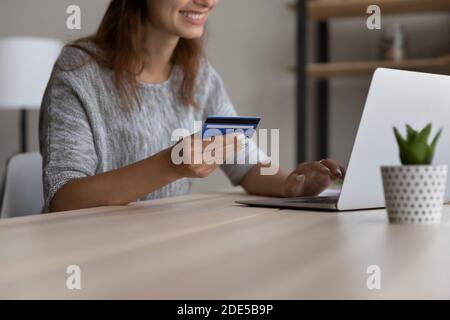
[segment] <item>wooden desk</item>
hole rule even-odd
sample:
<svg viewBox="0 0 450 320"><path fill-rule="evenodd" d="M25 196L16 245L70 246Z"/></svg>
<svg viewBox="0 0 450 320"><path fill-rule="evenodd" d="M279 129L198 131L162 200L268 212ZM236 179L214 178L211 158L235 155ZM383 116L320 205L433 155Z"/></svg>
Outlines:
<svg viewBox="0 0 450 320"><path fill-rule="evenodd" d="M0 222L0 298L60 298L64 299L95 298L243 299L366 298L450 298L450 209L446 206L443 224L436 226L408 226L388 224L384 210L341 213L331 213L242 207L234 204L234 200L251 197L243 194L227 193L223 194L206 194L141 203L126 207L102 208L68 213L4 220ZM66 290L66 268L70 265L80 265L82 274L82 291ZM366 286L368 265L378 265L381 269L381 290L369 291Z"/></svg>

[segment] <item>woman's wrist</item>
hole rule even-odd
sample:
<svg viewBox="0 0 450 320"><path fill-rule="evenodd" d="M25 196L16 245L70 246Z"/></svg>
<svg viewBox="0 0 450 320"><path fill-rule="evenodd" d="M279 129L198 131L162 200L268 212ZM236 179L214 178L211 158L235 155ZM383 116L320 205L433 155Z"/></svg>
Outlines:
<svg viewBox="0 0 450 320"><path fill-rule="evenodd" d="M171 156L172 154L172 147L169 148L164 150L160 152L157 156L159 157L161 164L162 173L166 175L170 180L175 181L184 178L184 177L180 169L180 167L173 163Z"/></svg>

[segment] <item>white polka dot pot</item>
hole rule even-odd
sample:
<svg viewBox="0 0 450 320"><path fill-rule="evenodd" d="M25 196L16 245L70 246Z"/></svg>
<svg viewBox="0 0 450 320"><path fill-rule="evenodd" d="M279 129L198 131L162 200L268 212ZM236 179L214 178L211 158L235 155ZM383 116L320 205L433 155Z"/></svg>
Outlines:
<svg viewBox="0 0 450 320"><path fill-rule="evenodd" d="M447 175L447 165L433 166L429 165L419 166L410 165L412 166L385 166L381 167L386 206L390 223L425 224L436 224L441 222L442 212L446 187Z"/></svg>

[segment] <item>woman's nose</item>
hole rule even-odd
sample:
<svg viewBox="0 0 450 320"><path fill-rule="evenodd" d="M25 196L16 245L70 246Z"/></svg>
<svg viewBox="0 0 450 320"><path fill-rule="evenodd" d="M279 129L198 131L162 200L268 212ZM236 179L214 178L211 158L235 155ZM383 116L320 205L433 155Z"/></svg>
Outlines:
<svg viewBox="0 0 450 320"><path fill-rule="evenodd" d="M194 0L194 3L197 5L207 8L212 8L217 4L218 0Z"/></svg>

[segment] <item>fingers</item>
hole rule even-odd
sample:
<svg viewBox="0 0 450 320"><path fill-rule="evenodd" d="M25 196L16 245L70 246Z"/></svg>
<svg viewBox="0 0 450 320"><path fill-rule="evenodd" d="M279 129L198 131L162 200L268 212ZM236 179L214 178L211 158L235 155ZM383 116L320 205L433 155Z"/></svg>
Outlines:
<svg viewBox="0 0 450 320"><path fill-rule="evenodd" d="M294 176L295 182L295 186L294 191L296 195L299 194L297 195L303 194L305 185L306 177L304 174L299 174L301 175L296 175Z"/></svg>
<svg viewBox="0 0 450 320"><path fill-rule="evenodd" d="M329 187L333 180L344 178L346 171L344 167L334 160L330 159L325 159L318 162L312 162L300 164L288 178L285 184L285 193L289 196L314 196L319 194L327 188ZM300 183L296 183L298 178Z"/></svg>
<svg viewBox="0 0 450 320"><path fill-rule="evenodd" d="M339 166L344 177L345 178L347 171L346 167L342 165L339 165Z"/></svg>
<svg viewBox="0 0 450 320"><path fill-rule="evenodd" d="M318 162L310 162L308 163L304 163L299 165L294 171L294 172L298 174L307 173L315 171L325 175L332 175L332 173L329 168L322 164Z"/></svg>
<svg viewBox="0 0 450 320"><path fill-rule="evenodd" d="M301 196L304 194L304 190L306 178L307 177L303 174L298 174L294 172L290 175L288 177L285 183L285 187L284 194L287 197L292 197Z"/></svg>
<svg viewBox="0 0 450 320"><path fill-rule="evenodd" d="M307 175L307 183L305 187L305 195L310 196L314 196L319 194L323 191L327 189L332 183L334 179L334 175L325 175L316 171L315 171Z"/></svg>
<svg viewBox="0 0 450 320"><path fill-rule="evenodd" d="M245 146L246 140L245 135L241 133L230 133L232 134L227 134L223 136L220 136L212 137L208 139L202 140L203 145L203 149L205 148L212 143L222 144L222 145L224 149L230 146L234 146L237 148L234 150L238 150L242 149L242 146Z"/></svg>
<svg viewBox="0 0 450 320"><path fill-rule="evenodd" d="M223 158L225 162L228 159L230 159L236 155L245 148L246 143L245 140L239 139L234 142L236 143L229 145L231 144L226 145L223 150L224 154L224 156Z"/></svg>
<svg viewBox="0 0 450 320"><path fill-rule="evenodd" d="M310 168L313 170L319 173L321 173L330 176L334 175L334 174L330 169L330 168L319 162L312 162Z"/></svg>
<svg viewBox="0 0 450 320"><path fill-rule="evenodd" d="M229 136L225 136L226 138L226 144L225 148L230 147L234 148L234 152L235 154L239 152L243 149L245 148L246 142L246 138L244 134L239 133L235 134L237 133L231 135L231 138L227 137Z"/></svg>
<svg viewBox="0 0 450 320"><path fill-rule="evenodd" d="M241 134L230 134L225 136L215 137L213 140L213 145L207 145L212 149L212 154L216 161L219 161L220 164L224 163L226 160L230 159L235 155L245 148L246 142L245 136ZM206 148L202 151L205 152Z"/></svg>
<svg viewBox="0 0 450 320"><path fill-rule="evenodd" d="M313 171L308 174L304 174L292 173L287 179L285 183L285 196L288 197L315 196L319 194L327 188L328 188L332 181L331 176L315 171Z"/></svg>
<svg viewBox="0 0 450 320"><path fill-rule="evenodd" d="M221 165L245 148L246 143L246 139L244 135L240 133L233 133L222 136L210 137L204 140L200 140L198 136L194 136L190 144L192 147L190 151L196 161L200 161L200 165L202 160L204 164L210 165L217 164Z"/></svg>
<svg viewBox="0 0 450 320"><path fill-rule="evenodd" d="M336 161L332 159L322 159L324 160L319 161L319 163L328 168L333 175L338 178L342 178L341 179L345 177L345 168L342 166Z"/></svg>

